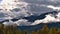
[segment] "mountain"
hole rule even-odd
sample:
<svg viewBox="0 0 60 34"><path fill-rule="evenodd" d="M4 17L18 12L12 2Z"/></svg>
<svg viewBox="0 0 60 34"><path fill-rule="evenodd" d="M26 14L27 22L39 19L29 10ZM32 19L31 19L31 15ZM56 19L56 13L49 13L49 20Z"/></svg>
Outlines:
<svg viewBox="0 0 60 34"><path fill-rule="evenodd" d="M48 28L54 27L55 28L60 28L60 22L51 22L47 23L41 23L36 25L26 26L17 26L18 29L25 30L32 30L32 29L36 30L42 28L44 24L47 25ZM45 15L50 14L54 14L54 15L58 13L57 11L52 11L54 12L50 12L42 14L38 16L33 16L25 17L22 19L27 19L28 21L33 22L38 19L44 19L45 17ZM55 17L56 17L56 16L55 15Z"/></svg>
<svg viewBox="0 0 60 34"><path fill-rule="evenodd" d="M43 14L36 16L38 15L34 15L27 17L22 17L22 18L23 19L27 19L29 22L33 22L38 19L43 19L47 16L44 15L51 14L57 14L59 12L55 11L53 11L51 12L43 13ZM17 18L19 19L15 18L11 19L13 21L18 21L20 19L21 19L20 17ZM10 21L8 20L3 20L5 21L1 21L1 23L6 21Z"/></svg>
<svg viewBox="0 0 60 34"><path fill-rule="evenodd" d="M31 32L32 29L36 30L42 28L44 24L47 25L48 28L55 27L56 28L60 28L60 22L50 22L48 23L41 23L37 25L24 26L17 26L17 29L24 30L30 30ZM44 15L50 14L54 14L54 15L58 13L57 11L53 11L53 12L44 13L40 15L37 15L39 16L34 15L27 17L23 17L22 19L26 19L30 22L34 22L34 21L39 19L43 19L47 16ZM17 18L19 19L15 18L12 18L14 19L10 19L13 21L17 21L22 18ZM10 20L4 20L5 21L0 22L2 23Z"/></svg>
<svg viewBox="0 0 60 34"><path fill-rule="evenodd" d="M34 15L27 17L22 17L22 19L25 19L29 21L27 22L31 22L31 23L35 21L36 20L44 19L46 16L46 15L51 14L56 15L55 14L59 13L57 11L54 11L50 12L44 13L40 15ZM16 18L11 19L11 21L15 22L21 19L19 16L18 19ZM7 22L9 22L9 20L3 20L5 21L1 21L0 23ZM57 16L53 16L55 17Z"/></svg>
<svg viewBox="0 0 60 34"><path fill-rule="evenodd" d="M38 19L43 19L47 16L46 15L50 14L54 14L54 15L58 13L57 11L53 11L51 12L44 13L40 15L37 15L39 16L33 15L28 17L24 17L23 19L27 19L28 21L33 22ZM55 15L55 17L56 17L56 16Z"/></svg>
<svg viewBox="0 0 60 34"><path fill-rule="evenodd" d="M37 25L31 26L17 26L18 29L23 30L30 30L30 31L34 29L35 30L41 29L42 28L44 24L47 25L48 28L54 27L55 28L60 28L60 22L58 22L52 23L54 22L50 23L41 23Z"/></svg>

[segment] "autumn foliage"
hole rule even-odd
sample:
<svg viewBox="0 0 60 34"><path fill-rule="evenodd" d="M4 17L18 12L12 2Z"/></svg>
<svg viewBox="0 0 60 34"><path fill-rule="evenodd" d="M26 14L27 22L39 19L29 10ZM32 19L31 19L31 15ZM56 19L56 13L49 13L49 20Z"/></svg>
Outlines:
<svg viewBox="0 0 60 34"><path fill-rule="evenodd" d="M43 27L37 30L38 31L32 30L33 31L23 30L15 29L15 27L11 25L12 26L4 26L2 23L0 26L0 34L60 34L60 28L55 28L53 27L49 28L45 25L43 25Z"/></svg>

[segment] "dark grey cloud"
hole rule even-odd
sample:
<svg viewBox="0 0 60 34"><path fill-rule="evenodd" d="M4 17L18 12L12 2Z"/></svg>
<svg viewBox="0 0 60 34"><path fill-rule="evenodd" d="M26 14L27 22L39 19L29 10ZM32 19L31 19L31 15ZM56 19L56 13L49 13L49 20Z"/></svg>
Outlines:
<svg viewBox="0 0 60 34"><path fill-rule="evenodd" d="M50 5L54 5L55 6L60 5L60 1L59 3L60 0L22 0L22 1L33 4L41 4L39 5L43 4Z"/></svg>
<svg viewBox="0 0 60 34"><path fill-rule="evenodd" d="M28 3L28 5L27 10L35 15L37 14L38 15L43 14L41 13L52 12L54 10L52 9L51 9L45 6L41 6L44 5L51 5L56 6L60 6L60 4L59 0L20 0L27 3Z"/></svg>
<svg viewBox="0 0 60 34"><path fill-rule="evenodd" d="M37 14L38 15L43 14L41 13L52 12L54 10L49 8L48 8L44 6L38 6L33 4L28 6L31 8L29 9L31 13L32 12L35 16Z"/></svg>

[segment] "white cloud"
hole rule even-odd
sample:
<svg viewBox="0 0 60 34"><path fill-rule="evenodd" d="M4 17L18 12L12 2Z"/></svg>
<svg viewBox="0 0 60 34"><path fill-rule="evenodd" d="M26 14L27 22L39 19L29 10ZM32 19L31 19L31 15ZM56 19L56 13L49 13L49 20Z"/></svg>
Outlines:
<svg viewBox="0 0 60 34"><path fill-rule="evenodd" d="M49 1L56 2L60 1L60 0L51 0Z"/></svg>
<svg viewBox="0 0 60 34"><path fill-rule="evenodd" d="M29 9L27 8L28 4L28 3L16 0L3 0L0 4L0 9L3 9L1 10L0 10L0 14L1 12L5 14L7 16L4 16L4 18L7 17L6 18L10 16L12 18L14 18L20 16L26 17L34 14L32 14L32 13L25 9ZM16 11L12 10L16 8L20 9L18 10L20 11L14 12ZM1 18L2 20L3 18L3 17ZM16 2L15 3L15 1L16 1Z"/></svg>
<svg viewBox="0 0 60 34"><path fill-rule="evenodd" d="M23 19L21 19L15 22L18 26L25 26L23 25L28 26L32 23L27 21L29 20Z"/></svg>
<svg viewBox="0 0 60 34"><path fill-rule="evenodd" d="M1 2L1 4L0 4L0 9L3 9L3 11L1 11L6 13L9 14L10 16L13 16L13 18L17 16L23 16L23 17L26 17L31 15L35 15L36 13L38 15L42 14L42 13L50 12L54 10L48 8L50 8L43 5L46 5L46 4L43 4L43 2L41 4L38 3L36 4L36 3L35 4L32 4L32 3L27 3L27 2L24 2L20 0L14 0L12 1L12 0L4 0ZM20 9L18 12L13 12L13 11L10 11L16 8ZM32 9L33 11L31 11ZM15 2L15 1L17 1ZM35 8L35 7L37 7ZM49 1L49 0L48 0ZM9 8L8 8L9 7ZM42 9L43 9L43 10ZM42 12L43 11L43 12Z"/></svg>
<svg viewBox="0 0 60 34"><path fill-rule="evenodd" d="M3 22L4 25L8 26L13 25L17 25L12 21L8 22Z"/></svg>
<svg viewBox="0 0 60 34"><path fill-rule="evenodd" d="M3 24L7 26L11 25L22 26L28 26L32 23L27 21L29 20L23 19L21 19L19 20L15 22L14 22L10 20L8 21L10 22L4 22Z"/></svg>
<svg viewBox="0 0 60 34"><path fill-rule="evenodd" d="M55 10L60 11L60 7L56 7L52 5L48 5L47 7L52 9Z"/></svg>
<svg viewBox="0 0 60 34"><path fill-rule="evenodd" d="M19 16L26 17L33 15L39 15L43 13L52 12L52 11L57 9L60 10L60 0L45 0L47 1L43 0L29 0L25 1L27 0L22 1L20 0L16 0L16 3L15 1L14 3L15 0L11 1L13 0L3 0L0 4L0 9L3 9L1 10L0 10L0 14L1 12L5 14L6 15L1 17L4 17L0 19L3 20L7 19L6 18L10 19L8 17L10 16L12 19L16 17L21 17ZM51 15L51 14L45 16L47 17L41 20L37 20L31 24L29 24L31 23L27 21L29 20L21 19L15 22L12 21L11 23L5 22L3 23L5 24L9 24L7 25L11 24L22 25L29 25L27 24L31 25L35 25L43 22L44 23L51 22L60 21L60 15L59 17L60 13L56 14L57 18L56 18L52 16ZM12 9L14 9L17 8L20 10L18 11L17 12ZM55 6L56 6L56 7L55 8ZM59 7L58 8L58 6L59 6Z"/></svg>
<svg viewBox="0 0 60 34"><path fill-rule="evenodd" d="M54 15L50 14L46 15L46 17L44 19L40 20L34 20L36 21L31 24L32 25L36 25L42 23L47 23L56 22L60 22L60 15L59 17L60 13L60 11L57 15L56 13L56 17L55 19ZM51 17L51 15L52 15L52 16Z"/></svg>
<svg viewBox="0 0 60 34"><path fill-rule="evenodd" d="M2 24L7 25L14 25L21 26L25 26L36 25L42 23L50 23L55 22L53 23L58 22L60 22L60 18L59 14L60 16L60 11L59 13L55 15L51 14L46 15L46 17L44 19L36 20L33 22L27 22L29 21L25 19L21 19L17 21L13 22L14 21L5 22ZM56 17L55 18L55 16L56 16Z"/></svg>

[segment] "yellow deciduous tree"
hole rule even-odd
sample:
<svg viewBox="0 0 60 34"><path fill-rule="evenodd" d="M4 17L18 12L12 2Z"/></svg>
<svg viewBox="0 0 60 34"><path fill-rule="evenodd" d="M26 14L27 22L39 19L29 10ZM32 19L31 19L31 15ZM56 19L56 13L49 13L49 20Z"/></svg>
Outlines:
<svg viewBox="0 0 60 34"><path fill-rule="evenodd" d="M36 32L34 31L32 31L32 34L36 34Z"/></svg>
<svg viewBox="0 0 60 34"><path fill-rule="evenodd" d="M45 24L42 29L42 34L48 34L49 29L48 28Z"/></svg>
<svg viewBox="0 0 60 34"><path fill-rule="evenodd" d="M18 30L17 31L16 29L15 34L22 34L22 31Z"/></svg>
<svg viewBox="0 0 60 34"><path fill-rule="evenodd" d="M42 32L40 28L39 30L37 30L36 34L42 34Z"/></svg>
<svg viewBox="0 0 60 34"><path fill-rule="evenodd" d="M49 34L56 34L56 29L52 27L49 32Z"/></svg>
<svg viewBox="0 0 60 34"><path fill-rule="evenodd" d="M60 34L60 28L58 28L56 32L56 34Z"/></svg>
<svg viewBox="0 0 60 34"><path fill-rule="evenodd" d="M24 30L23 33L24 34L29 34L28 31Z"/></svg>
<svg viewBox="0 0 60 34"><path fill-rule="evenodd" d="M10 34L9 30L8 32L7 30L6 34Z"/></svg>

